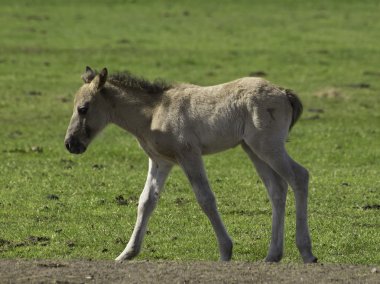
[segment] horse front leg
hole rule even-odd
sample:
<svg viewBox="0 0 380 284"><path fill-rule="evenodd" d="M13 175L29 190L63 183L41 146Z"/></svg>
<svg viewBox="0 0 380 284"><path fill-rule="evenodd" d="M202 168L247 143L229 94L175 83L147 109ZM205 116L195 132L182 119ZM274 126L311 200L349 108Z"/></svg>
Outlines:
<svg viewBox="0 0 380 284"><path fill-rule="evenodd" d="M166 179L173 165L163 161L157 162L149 158L149 166L146 183L143 191L140 196L138 207L137 218L132 235L125 249L116 259L117 262L120 262L131 259L138 255L141 249L141 245L146 231L149 218L155 208Z"/></svg>
<svg viewBox="0 0 380 284"><path fill-rule="evenodd" d="M191 156L193 157L184 158L179 161L179 163L185 173L191 184L197 200L204 213L205 213L212 225L216 235L219 247L220 255L220 260L225 261L229 261L232 256L233 243L226 230L217 209L215 197L209 185L201 156Z"/></svg>

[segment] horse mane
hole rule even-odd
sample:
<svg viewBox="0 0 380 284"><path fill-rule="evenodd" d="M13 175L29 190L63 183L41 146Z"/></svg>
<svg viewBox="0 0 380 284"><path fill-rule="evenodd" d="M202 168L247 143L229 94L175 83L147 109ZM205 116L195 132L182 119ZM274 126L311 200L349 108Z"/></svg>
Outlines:
<svg viewBox="0 0 380 284"><path fill-rule="evenodd" d="M151 82L141 77L133 75L130 72L126 71L124 72L120 72L109 75L108 82L120 88L125 89L131 89L143 91L149 94L160 94L172 87L172 85L161 79L157 79Z"/></svg>

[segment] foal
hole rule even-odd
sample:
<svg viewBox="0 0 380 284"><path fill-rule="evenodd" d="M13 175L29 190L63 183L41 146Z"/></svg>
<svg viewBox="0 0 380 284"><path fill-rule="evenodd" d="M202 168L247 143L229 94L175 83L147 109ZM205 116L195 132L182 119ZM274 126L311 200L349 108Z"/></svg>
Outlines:
<svg viewBox="0 0 380 284"><path fill-rule="evenodd" d="M294 191L296 203L296 244L305 263L316 262L317 258L313 257L307 219L308 171L292 159L285 150L285 143L290 129L301 115L302 105L297 96L290 91L281 89L260 78L243 78L220 85L203 87L189 84L168 85L162 82L149 82L128 74L108 75L105 67L99 74L87 67L82 77L84 84L75 95L74 110L65 138L65 147L73 154L82 154L96 135L109 123L114 123L134 135L142 148L149 157L149 168L144 189L139 199L137 218L132 235L125 249L115 260L120 261L133 258L139 253L149 218L156 205L168 174L174 165L180 165L191 184L197 200L213 226L218 242L221 260L227 261L231 259L233 243L225 228L217 209L215 198L209 184L201 155L222 151L240 144L251 160L267 189L272 205L272 237L266 261L277 262L281 260L283 251L285 205L288 183Z"/></svg>

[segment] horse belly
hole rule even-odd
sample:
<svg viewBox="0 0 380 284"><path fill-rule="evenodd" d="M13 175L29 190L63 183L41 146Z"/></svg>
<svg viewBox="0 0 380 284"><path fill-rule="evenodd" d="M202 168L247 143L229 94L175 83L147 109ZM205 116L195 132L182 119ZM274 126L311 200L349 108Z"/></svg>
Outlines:
<svg viewBox="0 0 380 284"><path fill-rule="evenodd" d="M201 146L202 155L206 155L220 152L228 149L233 148L240 144L242 140L225 141L221 141L217 140L216 141L212 141L212 143L203 143Z"/></svg>
<svg viewBox="0 0 380 284"><path fill-rule="evenodd" d="M235 147L241 143L243 134L243 128L235 125L232 125L229 127L225 125L222 129L208 129L197 134L198 138L199 136L201 150L203 155L211 154L219 152Z"/></svg>

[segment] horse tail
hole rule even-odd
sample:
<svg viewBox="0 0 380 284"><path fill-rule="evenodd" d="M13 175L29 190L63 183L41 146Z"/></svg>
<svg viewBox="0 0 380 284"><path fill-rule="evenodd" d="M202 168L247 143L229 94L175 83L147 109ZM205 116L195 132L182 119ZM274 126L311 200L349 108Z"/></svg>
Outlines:
<svg viewBox="0 0 380 284"><path fill-rule="evenodd" d="M289 131L290 131L296 122L297 122L301 115L303 111L303 107L302 103L298 97L295 93L295 92L289 89L284 89L285 93L292 107L292 119L289 127Z"/></svg>

